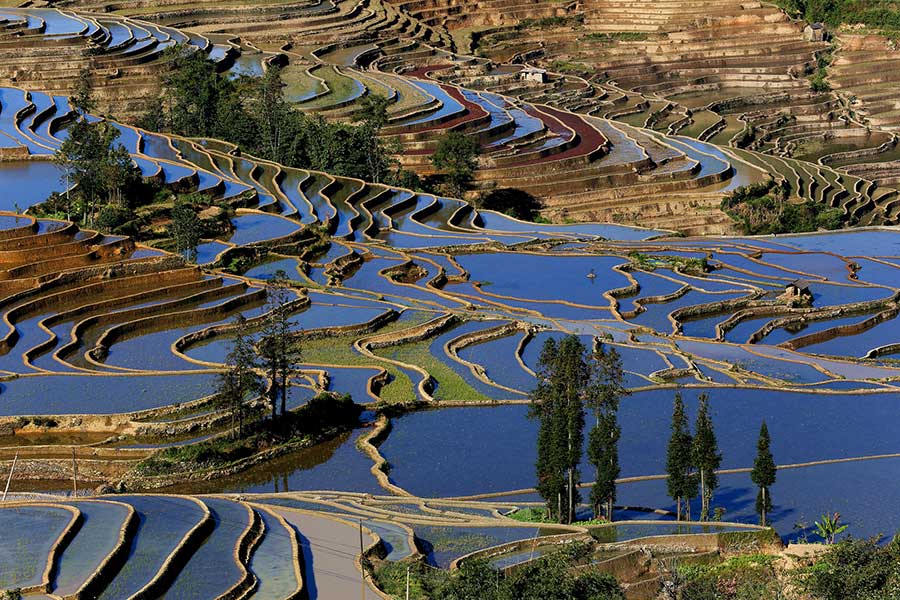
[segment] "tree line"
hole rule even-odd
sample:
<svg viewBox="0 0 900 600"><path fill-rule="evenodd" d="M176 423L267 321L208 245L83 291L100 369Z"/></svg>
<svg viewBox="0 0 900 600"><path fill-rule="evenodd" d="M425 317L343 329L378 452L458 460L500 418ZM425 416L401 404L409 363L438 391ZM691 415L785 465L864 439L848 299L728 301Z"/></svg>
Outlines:
<svg viewBox="0 0 900 600"><path fill-rule="evenodd" d="M325 171L334 175L359 178L371 182L414 187L419 184L415 175L401 168L390 156L395 149L378 135L387 120L387 99L376 94L362 98L354 123L332 123L317 115L310 115L296 109L284 99L281 67L268 64L263 77L241 77L233 79L217 72L215 64L203 53L185 44L166 50L170 66L160 77L160 94L149 101L139 123L142 128L190 137L218 138L233 143L248 153L287 166Z"/></svg>
<svg viewBox="0 0 900 600"><path fill-rule="evenodd" d="M461 198L472 188L481 148L477 140L458 131L448 130L440 138L430 160L438 174L423 178L403 168L391 157L402 152L401 145L380 133L388 121L389 99L375 93L360 98L352 123L329 122L320 115L311 115L296 109L284 99L281 67L269 64L263 76L231 78L217 72L215 63L193 47L181 45L166 50L170 68L160 76L160 93L149 101L138 125L148 130L174 133L188 137L205 137L226 140L254 155L286 166L324 171L332 174ZM513 193L526 207L520 216L531 218L537 205L534 198L518 190L499 190ZM509 207L501 203L497 208L503 212L523 211L517 206ZM494 195L489 193L481 200L488 209Z"/></svg>
<svg viewBox="0 0 900 600"><path fill-rule="evenodd" d="M793 16L799 17L811 22L823 22L833 27L837 27L843 23L851 25L861 23L873 28L880 29L890 33L900 30L900 13L892 2L864 0L779 0L777 3Z"/></svg>
<svg viewBox="0 0 900 600"><path fill-rule="evenodd" d="M562 524L576 521L576 508L582 499L579 490L581 475L579 468L584 444L585 408L593 411L594 423L589 434L588 459L595 470L595 482L590 495L590 501L597 519L602 515L611 521L616 490L614 481L619 477L618 444L620 433L617 416L620 399L628 393L622 385L622 369L620 357L614 348L605 349L602 345L594 352L589 352L577 335L570 335L558 341L550 337L545 343L540 354L537 385L531 394L530 418L539 421L536 468L538 482L537 489L546 503L548 516Z"/></svg>
<svg viewBox="0 0 900 600"><path fill-rule="evenodd" d="M627 395L621 359L614 347L607 348L601 343L591 352L577 335L569 335L558 341L552 338L545 342L540 355L537 374L537 385L531 394L529 417L538 421L536 472L538 492L544 501L547 517L562 524L576 521L576 509L580 501L581 463L587 412L594 418L587 442L587 460L594 467L595 479L591 487L590 502L595 518L613 521L617 479L620 473L618 448L621 432L617 416L621 399ZM694 432L690 429L683 399L680 393L675 393L670 436L666 454L667 493L676 502L676 519L691 520L691 501L700 496L700 520L721 519L724 510L711 507L715 491L719 486L717 473L722 461L707 394L700 394ZM772 508L771 487L775 482L776 468L770 447L771 442L767 426L764 421L760 428L756 456L750 476L758 490L756 509L764 526Z"/></svg>

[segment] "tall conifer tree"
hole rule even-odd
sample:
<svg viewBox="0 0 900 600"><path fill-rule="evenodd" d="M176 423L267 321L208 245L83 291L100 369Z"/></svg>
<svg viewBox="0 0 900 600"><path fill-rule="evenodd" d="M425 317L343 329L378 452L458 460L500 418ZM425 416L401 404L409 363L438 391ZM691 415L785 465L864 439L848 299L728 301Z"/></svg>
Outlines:
<svg viewBox="0 0 900 600"><path fill-rule="evenodd" d="M692 448L693 464L696 468L699 475L701 498L701 521L708 521L710 512L710 504L715 490L718 486L716 471L721 465L722 457L718 447L711 416L709 410L709 397L705 394L700 394L698 401L699 405Z"/></svg>
<svg viewBox="0 0 900 600"><path fill-rule="evenodd" d="M256 371L257 365L256 357L252 343L248 336L246 320L241 314L235 318L234 327L235 334L225 361L225 371L220 374L217 392L219 402L230 415L232 423L232 436L243 437L244 421L248 411L247 402L255 395L262 391L262 385L261 378ZM238 428L234 430L235 420Z"/></svg>
<svg viewBox="0 0 900 600"><path fill-rule="evenodd" d="M756 510L761 518L761 525L766 526L767 516L773 506L770 493L770 488L776 481L776 466L770 448L770 436L764 420L760 429L757 445L757 455L754 461L754 465L750 475L753 482L758 488L756 503Z"/></svg>
<svg viewBox="0 0 900 600"><path fill-rule="evenodd" d="M549 339L543 347L539 362L538 384L531 396L532 405L529 417L539 420L540 426L537 446L538 454L536 465L539 492L547 504L548 510L559 522L570 523L575 519L575 509L581 498L577 488L581 478L578 467L584 442L584 400L591 376L591 367L587 359L585 347L577 336L571 335L558 342Z"/></svg>
<svg viewBox="0 0 900 600"><path fill-rule="evenodd" d="M602 516L609 521L613 521L613 508L616 497L616 480L620 473L618 454L618 444L621 434L621 429L618 423L617 414L621 398L629 393L623 386L624 376L620 356L613 346L606 350L601 343L593 358L594 381L589 394L588 404L594 411L595 423L589 433L587 454L589 462L595 467L595 481L591 494L591 502L596 519Z"/></svg>
<svg viewBox="0 0 900 600"><path fill-rule="evenodd" d="M682 519L683 514L689 514L689 506L686 511L682 511L683 503L687 503L694 494L690 493L694 486L691 473L691 455L692 437L690 433L682 396L680 392L675 395L672 418L671 433L667 451L667 490L669 495L676 503L676 516L678 520Z"/></svg>

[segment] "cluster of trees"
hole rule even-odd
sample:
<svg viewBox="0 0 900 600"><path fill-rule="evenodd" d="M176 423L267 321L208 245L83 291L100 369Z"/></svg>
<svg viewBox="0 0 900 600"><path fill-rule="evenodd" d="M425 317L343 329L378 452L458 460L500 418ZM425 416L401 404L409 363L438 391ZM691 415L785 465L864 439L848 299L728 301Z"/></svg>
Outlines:
<svg viewBox="0 0 900 600"><path fill-rule="evenodd" d="M189 472L206 469L223 467L281 443L290 443L304 446L321 441L326 437L357 426L362 408L354 403L350 395L337 395L327 392L321 392L301 407L280 417L274 425L268 420L254 419L243 426L242 437L218 437L196 443L165 448L142 461L135 468L137 473L150 476ZM251 411L247 408L247 415L258 416L260 411Z"/></svg>
<svg viewBox="0 0 900 600"><path fill-rule="evenodd" d="M390 157L392 148L377 135L387 120L387 99L374 95L364 99L355 124L329 122L320 116L311 116L294 109L284 98L280 67L272 64L262 78L244 77L234 80L216 72L216 65L203 54L190 46L180 45L168 50L171 67L161 76L161 94L150 101L139 125L147 129L170 132L189 137L211 137L226 140L259 157L288 166L326 171L335 175L361 178L368 181L400 185L416 184L415 175L401 169Z"/></svg>
<svg viewBox="0 0 900 600"><path fill-rule="evenodd" d="M282 419L287 416L286 402L291 375L302 358L301 349L292 329L290 320L291 306L291 293L287 275L279 269L267 285L267 295L268 301L266 317L260 330L259 341L254 344L247 322L240 314L234 324L234 335L225 362L226 369L219 377L217 396L221 405L231 416L233 436L243 437L245 420L250 413L250 401L266 393L271 413L271 422L274 426L279 418L279 399ZM265 373L269 383L267 388L261 373Z"/></svg>
<svg viewBox="0 0 900 600"><path fill-rule="evenodd" d="M709 406L709 397L702 393L698 398L698 408L694 433L690 432L684 402L680 393L676 393L673 408L670 439L668 443L666 461L668 494L676 503L676 519L691 520L691 500L699 495L701 502L700 521L709 521L711 514L711 503L718 484L717 471L721 465L722 455L719 450ZM761 524L765 525L767 516L772 507L770 488L775 482L776 468L770 448L770 438L767 426L764 421L761 426L757 446L757 454L751 474L751 479L758 489L756 509L761 518ZM716 519L722 514L716 510Z"/></svg>
<svg viewBox="0 0 900 600"><path fill-rule="evenodd" d="M710 517L710 507L714 492L718 485L716 471L721 464L722 456L719 450L709 409L709 403L707 394L701 394L698 400L699 404L694 436L690 432L681 393L676 393L673 410L671 433L667 451L667 491L676 503L676 518L691 520L691 511L690 500L700 494L701 502L700 521L707 521Z"/></svg>
<svg viewBox="0 0 900 600"><path fill-rule="evenodd" d="M741 186L723 198L720 208L740 224L744 234L755 235L808 232L823 229L830 230L842 228L844 216L841 209L829 207L825 204L809 200L800 203L790 202L790 187L785 180L777 184L773 179L767 182Z"/></svg>
<svg viewBox="0 0 900 600"><path fill-rule="evenodd" d="M616 481L620 473L618 447L621 431L618 421L619 403L629 392L624 388L622 362L615 348L599 345L596 351L590 352L577 335L569 335L558 341L550 337L544 344L539 359L537 385L530 395L531 404L529 417L539 422L536 465L537 489L545 503L547 518L562 523L574 523L577 505L582 501L579 489L581 478L580 468L587 411L592 415L594 423L588 435L587 458L596 473L589 498L595 517L613 521L616 495ZM710 521L714 493L719 484L717 472L722 462L707 394L700 394L694 432L690 430L684 402L680 393L676 393L666 459L668 495L676 502L676 519L691 520L691 500L700 496L700 521ZM772 507L770 488L775 483L776 467L771 453L768 427L762 422L751 479L758 489L756 508L763 526ZM714 516L719 519L723 511L717 509Z"/></svg>
<svg viewBox="0 0 900 600"><path fill-rule="evenodd" d="M432 568L420 562L414 564L385 562L376 572L379 587L394 597L417 600L624 600L624 595L613 576L595 571L574 574L571 568L589 557L591 550L587 544L571 544L552 553L538 558L509 574L505 574L494 568L485 560L469 560L462 563L458 571L449 574L445 571ZM407 567L410 573L409 595L405 596Z"/></svg>
<svg viewBox="0 0 900 600"><path fill-rule="evenodd" d="M264 76L232 79L217 72L215 64L194 48L182 45L167 49L170 67L161 77L159 95L151 100L139 122L142 128L192 137L207 137L225 140L256 156L288 166L326 171L332 174L430 192L437 191L461 199L472 187L481 149L477 140L458 131L449 131L441 136L431 161L438 174L425 180L400 166L391 156L400 152L400 146L379 134L387 122L389 99L373 93L360 99L353 123L329 122L319 115L310 115L296 109L284 99L281 69L276 65L268 66ZM499 194L486 196L487 208L493 208L520 218L533 219L539 206L535 199L517 190L508 193L502 190Z"/></svg>
<svg viewBox="0 0 900 600"><path fill-rule="evenodd" d="M139 170L124 147L116 142L121 132L109 121L94 119L89 116L94 107L90 69L83 69L80 73L76 91L70 100L77 113L75 120L67 129L68 135L54 154L53 161L61 170L66 189L62 194L54 193L41 208L44 212L106 231L111 231L129 219L135 203L155 193L156 189L143 181Z"/></svg>
<svg viewBox="0 0 900 600"><path fill-rule="evenodd" d="M557 342L553 337L545 342L540 356L537 387L532 392L529 416L539 422L536 469L538 482L537 489L546 504L548 517L561 523L575 522L576 508L581 499L578 488L581 481L579 466L584 444L585 410L590 410L595 420L588 441L588 459L594 468L596 476L590 497L595 516L612 520L616 491L615 480L619 477L618 443L621 432L617 418L620 399L627 393L622 384L623 376L621 361L614 348L606 349L601 345L596 352L589 352L577 335L570 335Z"/></svg>

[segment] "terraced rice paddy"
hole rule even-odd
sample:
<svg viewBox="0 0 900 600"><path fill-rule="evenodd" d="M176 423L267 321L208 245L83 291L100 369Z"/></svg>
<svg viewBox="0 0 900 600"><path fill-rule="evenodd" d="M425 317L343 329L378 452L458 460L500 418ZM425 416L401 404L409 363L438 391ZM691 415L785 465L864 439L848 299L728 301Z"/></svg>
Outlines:
<svg viewBox="0 0 900 600"><path fill-rule="evenodd" d="M12 496L0 509L0 588L23 587L31 597L301 598L378 597L359 565L361 554L387 561L420 559L442 570L469 553L511 543L492 563L506 569L548 551L539 538L567 532L614 544L645 537L753 530L755 491L749 477L760 420L767 421L779 467L771 525L787 540L803 536L820 514L838 510L856 537L895 532L900 338L900 209L896 135L878 125L895 123L891 90L871 89L851 72L878 40L848 36L829 78L836 88L859 91L852 113L830 93L812 93L803 73L827 45L803 40L796 24L772 6L725 1L708 4L709 22L693 22L674 2L647 12L634 3L594 0L574 7L596 44L548 24L539 54L523 37L535 18L557 16L557 6L540 0L525 8L463 2L453 10L420 1L159 5L143 0L108 7L80 0L65 8L0 9L0 475L13 469L14 490L69 489L75 465L76 483L129 481L135 464L161 449L199 444L230 433L225 411L212 397L239 315L257 325L270 311L267 283L283 270L292 283L290 323L304 352L288 388L288 409L300 408L321 391L347 394L368 409L356 428L214 477L206 471L179 481L152 480L166 495L119 494L86 499ZM389 100L383 136L395 144L400 165L423 174L433 174L430 156L445 131L461 131L482 149L471 194L516 187L539 200L541 220L525 222L460 199L266 162L222 142L165 135L132 125L177 43L206 55L225 78L258 78L274 65L284 65L285 97L297 110L349 121L364 98L378 93ZM525 417L543 342L569 333L620 352L628 395L621 403L619 525L546 529L500 516L518 507L534 507L536 424ZM111 123L141 174L179 192L202 192L232 214L222 233L201 240L192 260L66 219L32 217L36 205L71 186L52 159L76 114L69 101L80 66L97 69L98 114ZM699 393L707 393L724 461L714 505L726 510L723 525L673 524L663 476L672 397L681 390L693 421ZM871 228L747 238L719 207L725 193L771 178L789 183L790 200L837 208L845 222ZM457 47L460 29L483 32L477 58ZM542 83L520 78L523 61L549 68ZM470 21L474 12L495 10L498 33ZM805 304L781 296L792 284L810 292Z"/></svg>

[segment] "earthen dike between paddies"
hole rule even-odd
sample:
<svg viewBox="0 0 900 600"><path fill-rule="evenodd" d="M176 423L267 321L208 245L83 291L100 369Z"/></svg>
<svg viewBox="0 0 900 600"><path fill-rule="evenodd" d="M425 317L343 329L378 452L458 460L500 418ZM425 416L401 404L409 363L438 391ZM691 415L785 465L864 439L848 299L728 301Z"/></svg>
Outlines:
<svg viewBox="0 0 900 600"><path fill-rule="evenodd" d="M553 0L353 0L222 2L38 1L0 8L0 525L0 591L32 598L443 598L480 581L496 598L551 597L539 587L551 579L560 598L657 598L742 561L776 580L786 561L810 561L823 547L796 544L843 535L865 538L898 530L900 395L900 175L898 10L847 1L822 10L807 2Z"/></svg>

